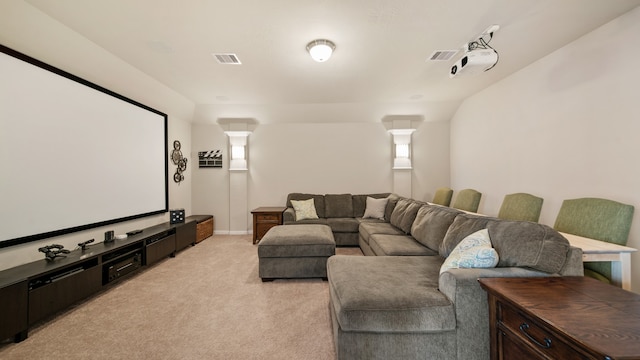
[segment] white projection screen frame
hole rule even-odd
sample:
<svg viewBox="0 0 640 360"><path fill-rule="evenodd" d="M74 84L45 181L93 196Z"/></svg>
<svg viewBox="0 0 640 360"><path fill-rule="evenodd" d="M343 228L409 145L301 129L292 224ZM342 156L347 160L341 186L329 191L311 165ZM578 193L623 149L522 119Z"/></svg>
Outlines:
<svg viewBox="0 0 640 360"><path fill-rule="evenodd" d="M168 170L167 115L163 113L4 46L0 44L0 150L3 157L0 184L0 248L20 244L161 213L168 211Z"/></svg>

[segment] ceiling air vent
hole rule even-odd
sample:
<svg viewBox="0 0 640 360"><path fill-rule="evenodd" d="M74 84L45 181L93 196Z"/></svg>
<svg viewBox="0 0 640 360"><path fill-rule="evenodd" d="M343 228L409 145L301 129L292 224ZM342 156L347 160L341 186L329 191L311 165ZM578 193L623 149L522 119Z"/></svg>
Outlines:
<svg viewBox="0 0 640 360"><path fill-rule="evenodd" d="M460 50L438 50L433 52L429 59L429 61L447 61L454 57L458 52Z"/></svg>
<svg viewBox="0 0 640 360"><path fill-rule="evenodd" d="M241 64L241 62L237 56L236 54L226 53L222 53L224 54L213 54L217 61L221 64Z"/></svg>

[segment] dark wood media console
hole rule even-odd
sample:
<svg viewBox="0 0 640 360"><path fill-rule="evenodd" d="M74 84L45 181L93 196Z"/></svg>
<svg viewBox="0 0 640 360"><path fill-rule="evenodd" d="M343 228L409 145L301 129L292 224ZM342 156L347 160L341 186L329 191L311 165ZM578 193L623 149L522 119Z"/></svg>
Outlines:
<svg viewBox="0 0 640 360"><path fill-rule="evenodd" d="M165 223L146 228L140 233L109 243L100 243L90 246L85 250L77 249L63 257L48 261L44 259L5 270L0 271L0 341L12 337L16 343L27 338L29 326L38 322L103 289L107 286L169 256L174 257L176 252L196 243L196 220L189 216L184 223L174 224Z"/></svg>

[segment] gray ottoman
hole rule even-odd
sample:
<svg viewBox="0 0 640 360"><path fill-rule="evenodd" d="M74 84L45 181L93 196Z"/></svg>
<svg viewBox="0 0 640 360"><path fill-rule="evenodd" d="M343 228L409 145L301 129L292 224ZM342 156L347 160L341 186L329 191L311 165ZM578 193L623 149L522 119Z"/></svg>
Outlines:
<svg viewBox="0 0 640 360"><path fill-rule="evenodd" d="M310 224L303 225L283 225L272 227L263 237L258 244L259 270L259 275L263 281L269 281L278 278L319 278L327 279L326 264L329 257L335 254L335 241L330 227L326 225Z"/></svg>

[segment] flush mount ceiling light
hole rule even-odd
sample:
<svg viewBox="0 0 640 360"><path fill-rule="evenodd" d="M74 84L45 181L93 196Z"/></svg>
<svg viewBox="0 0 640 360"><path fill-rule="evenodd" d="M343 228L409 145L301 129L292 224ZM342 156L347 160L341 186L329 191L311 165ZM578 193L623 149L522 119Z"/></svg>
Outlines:
<svg viewBox="0 0 640 360"><path fill-rule="evenodd" d="M331 56L336 47L334 43L328 40L324 39L319 39L312 41L308 44L306 48L309 53L313 59L317 62L324 62L328 60Z"/></svg>

